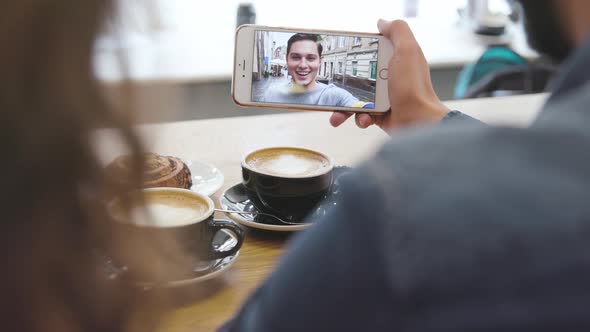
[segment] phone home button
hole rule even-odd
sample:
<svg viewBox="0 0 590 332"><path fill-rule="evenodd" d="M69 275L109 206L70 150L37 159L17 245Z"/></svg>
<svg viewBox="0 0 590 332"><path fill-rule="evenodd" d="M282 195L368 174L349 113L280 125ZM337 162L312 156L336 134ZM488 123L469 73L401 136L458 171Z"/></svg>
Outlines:
<svg viewBox="0 0 590 332"><path fill-rule="evenodd" d="M386 68L379 70L379 77L384 80L387 80L388 78L388 69Z"/></svg>

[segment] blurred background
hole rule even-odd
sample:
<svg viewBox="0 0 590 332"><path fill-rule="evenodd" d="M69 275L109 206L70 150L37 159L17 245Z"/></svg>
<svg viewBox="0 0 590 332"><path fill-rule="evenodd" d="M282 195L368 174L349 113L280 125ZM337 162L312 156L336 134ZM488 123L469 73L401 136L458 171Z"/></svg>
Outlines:
<svg viewBox="0 0 590 332"><path fill-rule="evenodd" d="M238 109L231 101L230 92L234 45L234 33L237 26L243 23L254 23L264 25L371 32L376 32L376 23L379 18L390 19L403 18L408 20L427 57L436 91L443 100L458 98L533 92L525 91L470 91L476 81L499 68L487 68L483 72L473 67L489 49L499 46L514 53L514 58L502 62L502 69L507 65L527 65L538 60L538 56L527 47L517 7L510 0L365 0L356 2L305 0L292 1L262 0L239 1L235 0L210 1L182 0L120 0L117 16L108 23L102 36L95 43L95 73L104 84L108 95L115 99L112 88L128 78L139 88L139 122L149 123L263 114L281 110ZM495 85L496 90L504 89Z"/></svg>

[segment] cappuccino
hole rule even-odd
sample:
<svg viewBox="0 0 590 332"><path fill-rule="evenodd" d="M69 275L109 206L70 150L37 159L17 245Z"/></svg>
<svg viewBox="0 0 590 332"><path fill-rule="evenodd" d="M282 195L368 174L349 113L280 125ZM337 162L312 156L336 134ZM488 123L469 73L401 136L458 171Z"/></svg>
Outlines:
<svg viewBox="0 0 590 332"><path fill-rule="evenodd" d="M257 151L249 155L245 161L248 166L257 172L276 176L291 177L311 177L323 174L329 171L332 167L329 159L321 154L308 150L296 148L270 148Z"/></svg>
<svg viewBox="0 0 590 332"><path fill-rule="evenodd" d="M194 266L199 261L207 261L225 258L238 252L244 240L243 230L235 223L228 220L214 220L214 202L207 196L184 189L159 187L135 191L123 197L113 199L108 206L109 212L113 220L113 231L120 233L132 240L137 239L139 244L144 243L155 250L145 250L146 259L171 268L166 270L169 280L182 280L193 277L204 270L195 271ZM217 233L222 231L231 233L233 247L228 249L228 245L214 242ZM161 255L161 249L165 249L165 255ZM178 256L168 256L173 254Z"/></svg>
<svg viewBox="0 0 590 332"><path fill-rule="evenodd" d="M134 204L131 208L128 219L130 223L140 226L165 227L178 227L192 224L205 218L210 210L209 206L207 202L197 197L178 193L160 192L156 191L148 192L146 190L143 204ZM121 210L115 212L117 219L121 219Z"/></svg>

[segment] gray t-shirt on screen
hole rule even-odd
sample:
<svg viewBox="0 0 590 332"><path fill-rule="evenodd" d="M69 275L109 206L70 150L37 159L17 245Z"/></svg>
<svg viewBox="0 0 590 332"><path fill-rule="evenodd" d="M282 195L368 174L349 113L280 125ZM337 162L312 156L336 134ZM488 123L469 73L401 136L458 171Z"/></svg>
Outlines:
<svg viewBox="0 0 590 332"><path fill-rule="evenodd" d="M261 102L276 103L297 104L327 106L351 107L356 103L360 101L347 91L332 84L328 85L318 82L316 88L311 91L298 93L293 91L295 86L290 82L286 82L286 83L273 87L266 91Z"/></svg>

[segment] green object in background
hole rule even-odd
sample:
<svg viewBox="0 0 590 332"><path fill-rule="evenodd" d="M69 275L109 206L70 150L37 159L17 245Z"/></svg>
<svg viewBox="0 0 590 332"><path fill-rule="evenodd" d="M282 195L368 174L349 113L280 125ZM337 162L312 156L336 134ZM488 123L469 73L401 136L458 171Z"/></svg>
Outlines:
<svg viewBox="0 0 590 332"><path fill-rule="evenodd" d="M463 99L470 87L485 77L496 72L512 66L524 65L528 64L528 61L520 55L509 48L502 46L497 46L489 49L480 57L476 63L466 66L460 73L455 89L454 96L457 99Z"/></svg>

